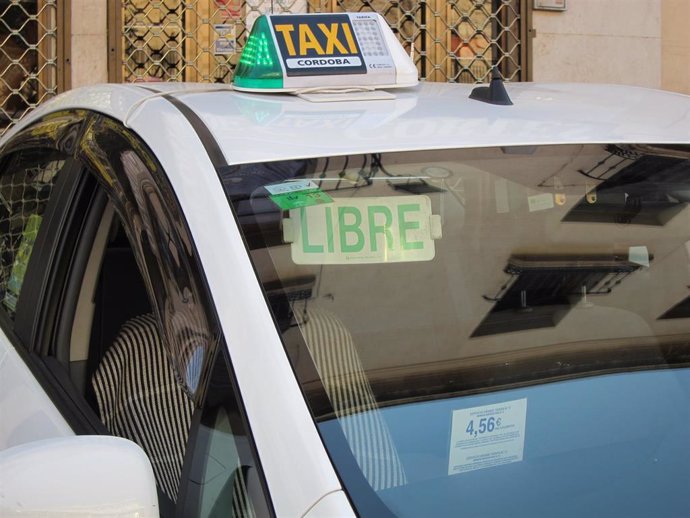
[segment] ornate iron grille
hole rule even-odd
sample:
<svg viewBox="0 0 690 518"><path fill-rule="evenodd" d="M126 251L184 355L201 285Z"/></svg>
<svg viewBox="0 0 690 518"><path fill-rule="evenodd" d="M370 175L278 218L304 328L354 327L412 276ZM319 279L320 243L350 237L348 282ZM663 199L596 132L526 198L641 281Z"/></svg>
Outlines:
<svg viewBox="0 0 690 518"><path fill-rule="evenodd" d="M117 44L115 66L111 68L112 79L128 81L193 81L229 83L254 20L262 13L334 12L345 11L377 11L384 16L416 63L421 77L426 80L470 83L488 81L491 66L496 64L507 80L525 80L526 0L185 0L115 0L114 16L120 17L121 39Z"/></svg>
<svg viewBox="0 0 690 518"><path fill-rule="evenodd" d="M45 99L58 93L58 0L0 0L0 136L29 110L35 107Z"/></svg>

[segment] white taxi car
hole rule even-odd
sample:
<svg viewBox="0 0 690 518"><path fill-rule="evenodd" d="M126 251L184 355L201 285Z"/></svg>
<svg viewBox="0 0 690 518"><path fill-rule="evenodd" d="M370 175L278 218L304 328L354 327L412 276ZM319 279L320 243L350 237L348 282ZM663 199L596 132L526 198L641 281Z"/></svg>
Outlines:
<svg viewBox="0 0 690 518"><path fill-rule="evenodd" d="M250 43L260 74L248 67L236 87L186 84L106 85L71 91L44 105L0 140L0 514L48 516L318 517L573 516L683 516L690 506L690 97L671 93L612 85L509 84L506 99L468 85L426 84L414 86L378 18L261 18ZM348 79L383 69L385 90L344 91ZM262 87L301 94L243 92ZM306 91L321 82L336 92ZM351 57L367 42L375 47Z"/></svg>

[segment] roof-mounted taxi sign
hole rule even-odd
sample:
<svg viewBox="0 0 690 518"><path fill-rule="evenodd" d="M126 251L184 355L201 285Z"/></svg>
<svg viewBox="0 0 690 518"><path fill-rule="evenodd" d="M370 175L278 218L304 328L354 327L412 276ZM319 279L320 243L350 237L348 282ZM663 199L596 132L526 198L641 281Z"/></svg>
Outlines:
<svg viewBox="0 0 690 518"><path fill-rule="evenodd" d="M417 85L418 79L416 67L404 50L383 18L378 13L336 13L329 14L263 15L256 20L241 57L234 78L234 87L240 90L254 91L293 92L303 90L323 88L391 88Z"/></svg>

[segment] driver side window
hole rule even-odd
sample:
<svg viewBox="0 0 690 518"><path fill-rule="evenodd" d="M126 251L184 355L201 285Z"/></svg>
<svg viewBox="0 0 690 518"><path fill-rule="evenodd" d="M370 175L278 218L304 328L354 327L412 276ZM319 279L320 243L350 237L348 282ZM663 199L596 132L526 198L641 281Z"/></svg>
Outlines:
<svg viewBox="0 0 690 518"><path fill-rule="evenodd" d="M57 179L67 162L66 157L56 152L26 150L15 153L5 159L0 176L0 304L7 315L13 319L22 289L29 260L34 251L39 229L42 225L46 210Z"/></svg>
<svg viewBox="0 0 690 518"><path fill-rule="evenodd" d="M114 120L95 114L65 112L63 128L59 117L44 126L37 124L8 144L16 150L0 159L0 312L9 315L8 326L21 322L28 331L14 342L57 409L77 434L111 433L138 443L150 458L157 483L161 516L270 516L272 512L219 325L189 231L174 194L154 155L135 135ZM70 148L58 153L62 144L53 140L64 128L71 138L61 140ZM68 176L71 180L64 189L60 179ZM28 280L27 269L41 277Z"/></svg>
<svg viewBox="0 0 690 518"><path fill-rule="evenodd" d="M159 488L162 515L206 516L266 516L270 513L258 463L252 449L250 436L220 329L190 235L176 199L155 157L133 134L110 119L100 118L86 130L81 150L85 158L107 157L107 161L87 164L91 170L98 171L114 213L100 264L88 362L87 391L93 390L91 401L103 424L111 433L137 442L149 456Z"/></svg>

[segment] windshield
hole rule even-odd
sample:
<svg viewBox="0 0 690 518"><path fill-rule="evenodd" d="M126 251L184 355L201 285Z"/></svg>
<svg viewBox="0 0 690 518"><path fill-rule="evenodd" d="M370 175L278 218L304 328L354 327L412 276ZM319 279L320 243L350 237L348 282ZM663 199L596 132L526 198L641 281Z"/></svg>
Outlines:
<svg viewBox="0 0 690 518"><path fill-rule="evenodd" d="M690 423L690 146L612 145L517 147L370 154L232 166L221 173L289 356L330 455L357 511L363 516L679 516L689 509Z"/></svg>

